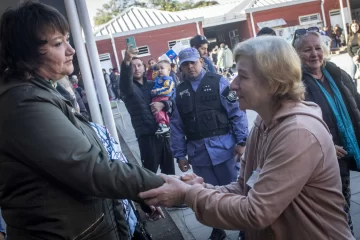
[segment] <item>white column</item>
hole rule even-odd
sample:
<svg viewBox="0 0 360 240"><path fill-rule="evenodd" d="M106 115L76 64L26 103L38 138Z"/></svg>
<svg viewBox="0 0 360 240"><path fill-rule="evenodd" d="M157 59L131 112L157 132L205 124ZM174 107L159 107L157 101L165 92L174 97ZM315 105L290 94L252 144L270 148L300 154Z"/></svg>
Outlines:
<svg viewBox="0 0 360 240"><path fill-rule="evenodd" d="M323 24L325 28L327 26L325 13L324 8L324 6L325 0L321 0L321 10L322 12Z"/></svg>
<svg viewBox="0 0 360 240"><path fill-rule="evenodd" d="M348 34L346 26L346 22L344 12L343 4L343 0L339 0L340 5L340 9L343 25L343 30L345 34L345 40L347 44L348 41Z"/></svg>
<svg viewBox="0 0 360 240"><path fill-rule="evenodd" d="M107 90L103 75L99 57L97 48L91 25L86 3L85 0L77 0L76 2L78 9L80 19L83 29L84 33L90 61L92 68L95 81L99 95L102 111L104 117L105 125L108 129L110 133L117 142L119 142L119 140L115 123Z"/></svg>
<svg viewBox="0 0 360 240"><path fill-rule="evenodd" d="M201 35L201 34L199 26L199 22L197 20L196 24L197 34Z"/></svg>
<svg viewBox="0 0 360 240"><path fill-rule="evenodd" d="M103 124L103 122L98 102L96 92L92 78L90 66L88 60L81 29L78 15L75 3L73 0L64 0L65 5L71 31L72 36L76 50L76 54L81 72L86 92L90 110L92 121L99 124Z"/></svg>
<svg viewBox="0 0 360 240"><path fill-rule="evenodd" d="M255 38L256 36L256 32L254 22L253 16L252 12L250 12L250 16L252 28L253 34Z"/></svg>
<svg viewBox="0 0 360 240"><path fill-rule="evenodd" d="M110 33L111 40L114 56L115 54L116 65L117 63L117 68L120 72L120 66L117 52L115 43L113 35Z"/></svg>
<svg viewBox="0 0 360 240"><path fill-rule="evenodd" d="M349 15L349 25L351 25L352 19L352 14L349 0L346 0L347 4L348 13ZM349 32L348 34L350 34Z"/></svg>

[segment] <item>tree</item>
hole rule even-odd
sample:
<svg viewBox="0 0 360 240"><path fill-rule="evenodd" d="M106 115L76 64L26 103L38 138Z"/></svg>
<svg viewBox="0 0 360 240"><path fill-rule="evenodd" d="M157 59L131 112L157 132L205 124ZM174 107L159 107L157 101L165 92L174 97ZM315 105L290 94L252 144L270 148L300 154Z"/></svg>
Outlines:
<svg viewBox="0 0 360 240"><path fill-rule="evenodd" d="M185 10L202 7L215 5L219 2L211 0L202 0L195 3L194 0L187 0L183 2L179 2L178 0L152 0L144 2L143 0L109 0L109 3L103 5L102 9L98 9L95 17L94 18L94 25L98 26L108 22L109 21L120 14L124 9L128 7L135 6L146 8L155 8L160 10L173 12L178 11Z"/></svg>
<svg viewBox="0 0 360 240"><path fill-rule="evenodd" d="M108 4L103 4L102 9L97 9L97 12L95 17L94 18L94 24L97 26L101 25L109 21L121 13L125 8L129 7L135 3L130 0L110 0Z"/></svg>

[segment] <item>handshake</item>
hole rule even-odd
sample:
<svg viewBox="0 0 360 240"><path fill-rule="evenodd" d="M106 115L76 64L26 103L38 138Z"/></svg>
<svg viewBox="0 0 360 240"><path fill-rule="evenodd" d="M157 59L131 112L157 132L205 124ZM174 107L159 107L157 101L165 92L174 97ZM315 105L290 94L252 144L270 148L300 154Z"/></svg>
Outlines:
<svg viewBox="0 0 360 240"><path fill-rule="evenodd" d="M205 185L203 178L200 177L193 173L188 173L182 176L168 175L160 174L160 176L165 182L161 187L144 192L139 193L139 197L143 199L146 204L154 206L161 206L170 207L176 205L184 204L186 199L186 195L189 190L195 185L204 187ZM189 207L191 207L189 203Z"/></svg>

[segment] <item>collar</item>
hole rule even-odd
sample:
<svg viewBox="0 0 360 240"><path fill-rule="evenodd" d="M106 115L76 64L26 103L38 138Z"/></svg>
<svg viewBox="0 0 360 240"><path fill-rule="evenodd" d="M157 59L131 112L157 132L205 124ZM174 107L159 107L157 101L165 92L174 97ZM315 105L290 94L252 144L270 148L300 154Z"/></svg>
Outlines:
<svg viewBox="0 0 360 240"><path fill-rule="evenodd" d="M189 81L194 82L200 81L204 76L206 73L206 71L202 68L200 73L197 77L193 78L189 78L185 76L185 80Z"/></svg>

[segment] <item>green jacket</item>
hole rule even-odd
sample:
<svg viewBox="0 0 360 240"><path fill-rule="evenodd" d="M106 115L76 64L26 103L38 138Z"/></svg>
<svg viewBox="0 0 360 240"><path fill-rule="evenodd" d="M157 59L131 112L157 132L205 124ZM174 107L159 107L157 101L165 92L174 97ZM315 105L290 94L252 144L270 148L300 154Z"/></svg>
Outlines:
<svg viewBox="0 0 360 240"><path fill-rule="evenodd" d="M139 192L158 187L163 184L163 180L151 172L137 165L123 163L119 161L111 162L100 140L85 118L76 113L70 102L66 100L54 89L50 83L39 78L26 81L14 80L0 84L0 204L3 216L8 228L8 240L56 239L77 240L93 239L102 240L112 240L119 239L114 229L115 224L113 218L112 202L104 199L129 199L141 202L138 196Z"/></svg>

